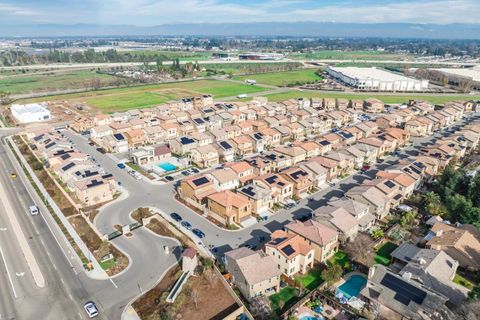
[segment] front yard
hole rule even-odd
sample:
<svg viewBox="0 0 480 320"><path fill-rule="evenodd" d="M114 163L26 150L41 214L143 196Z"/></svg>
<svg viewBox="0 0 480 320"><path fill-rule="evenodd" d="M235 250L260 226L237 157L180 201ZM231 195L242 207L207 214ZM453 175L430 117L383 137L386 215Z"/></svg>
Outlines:
<svg viewBox="0 0 480 320"><path fill-rule="evenodd" d="M374 257L374 262L378 264L381 264L387 266L390 264L391 258L391 254L398 246L395 244L391 242L386 242L386 243L380 246L377 250Z"/></svg>

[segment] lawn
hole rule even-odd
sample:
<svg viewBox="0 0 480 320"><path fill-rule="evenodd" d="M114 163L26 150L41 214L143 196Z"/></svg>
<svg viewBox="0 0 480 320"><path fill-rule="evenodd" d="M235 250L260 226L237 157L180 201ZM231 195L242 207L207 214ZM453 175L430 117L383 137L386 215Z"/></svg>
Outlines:
<svg viewBox="0 0 480 320"><path fill-rule="evenodd" d="M289 56L290 58L303 60L304 59L330 59L347 60L351 59L376 60L397 60L412 59L412 56L400 54L397 54L379 51L351 51L329 50L322 50L309 53L303 53L293 54Z"/></svg>
<svg viewBox="0 0 480 320"><path fill-rule="evenodd" d="M111 259L103 262L100 262L100 266L101 266L103 270L108 270L113 267L114 267L116 262L115 259Z"/></svg>
<svg viewBox="0 0 480 320"><path fill-rule="evenodd" d="M292 287L289 286L282 289L277 293L270 296L269 298L271 303L272 309L278 313L282 309L286 309L289 305L295 303L293 302L297 300L297 294L298 290ZM284 304L283 308L280 308L280 304L283 300Z"/></svg>
<svg viewBox="0 0 480 320"><path fill-rule="evenodd" d="M466 279L460 275L459 274L455 274L454 279L453 277L453 282L465 287L469 289L472 289L474 286L474 284L470 281Z"/></svg>
<svg viewBox="0 0 480 320"><path fill-rule="evenodd" d="M391 255L390 255L398 246L395 244L391 242L387 242L381 246L376 252L375 256L374 257L374 262L378 264L382 264L388 266L390 263L391 259Z"/></svg>
<svg viewBox="0 0 480 320"><path fill-rule="evenodd" d="M51 72L40 74L22 74L0 77L0 90L14 94L45 91L66 89L83 88L90 85L91 78L98 78L105 83L107 83L115 79L115 77L109 75L96 73L95 71L85 70L66 72L57 73Z"/></svg>
<svg viewBox="0 0 480 320"><path fill-rule="evenodd" d="M276 72L255 74L251 75L239 76L232 78L235 80L244 81L247 79L252 79L257 81L257 83L262 84L276 86L286 86L291 85L308 83L324 79L315 73L318 69L304 69L300 70L283 72Z"/></svg>
<svg viewBox="0 0 480 320"><path fill-rule="evenodd" d="M311 269L307 274L303 275L296 275L295 278L301 283L303 287L308 289L309 290L313 290L323 283L324 281L321 276L321 271L323 271L319 268L318 267Z"/></svg>
<svg viewBox="0 0 480 320"><path fill-rule="evenodd" d="M339 251L335 253L333 257L328 260L328 263L331 264L337 264L339 265L347 272L351 270L351 264L347 254L346 253L342 251Z"/></svg>
<svg viewBox="0 0 480 320"><path fill-rule="evenodd" d="M285 92L265 95L269 100L269 101L276 102L287 100L293 98L335 98L358 99L377 98L388 104L405 103L411 99L428 101L435 104L443 104L447 102L458 100L476 100L480 99L480 96L468 95L443 95L439 94L435 95L407 94L387 94L365 93L347 93L343 92L335 93L327 93L307 91L289 91Z"/></svg>
<svg viewBox="0 0 480 320"><path fill-rule="evenodd" d="M264 91L269 89L260 87L236 83L227 81L211 80L200 80L196 81L184 81L154 85L137 86L133 87L103 90L88 92L53 96L26 100L27 101L62 100L66 100L86 103L91 106L105 112L123 111L135 108L142 108L149 107L179 98L204 94L210 94L216 98L221 98Z"/></svg>

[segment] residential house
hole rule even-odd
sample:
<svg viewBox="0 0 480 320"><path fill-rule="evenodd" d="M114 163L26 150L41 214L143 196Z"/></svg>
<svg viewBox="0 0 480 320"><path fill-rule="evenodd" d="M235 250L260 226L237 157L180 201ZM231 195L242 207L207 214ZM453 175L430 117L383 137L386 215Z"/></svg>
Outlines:
<svg viewBox="0 0 480 320"><path fill-rule="evenodd" d="M240 224L245 220L251 218L251 205L249 199L240 194L235 193L229 190L217 192L206 196L207 208L209 211L209 215L225 225Z"/></svg>
<svg viewBox="0 0 480 320"><path fill-rule="evenodd" d="M320 207L313 212L313 216L315 220L331 228L336 230L339 234L339 240L344 243L345 242L353 241L357 235L359 227L358 220L348 212L342 208L327 205Z"/></svg>
<svg viewBox="0 0 480 320"><path fill-rule="evenodd" d="M305 170L299 167L291 167L281 172L281 174L285 179L293 184L293 193L294 197L299 198L306 198L313 187L313 180L310 179L309 173Z"/></svg>
<svg viewBox="0 0 480 320"><path fill-rule="evenodd" d="M242 135L232 138L231 140L234 147L236 156L240 157L240 158L253 153L254 149L253 148L253 140L247 135Z"/></svg>
<svg viewBox="0 0 480 320"><path fill-rule="evenodd" d="M237 193L242 195L249 199L251 206L252 210L252 214L259 216L266 213L270 210L273 205L272 199L271 195L272 193L271 189L267 188L263 185L254 183L251 183L237 189Z"/></svg>
<svg viewBox="0 0 480 320"><path fill-rule="evenodd" d="M480 232L474 225L463 225L459 227L441 222L435 222L426 238L427 242L426 247L431 249L440 250L445 252L454 259L459 262L459 265L463 268L471 270L480 270Z"/></svg>
<svg viewBox="0 0 480 320"><path fill-rule="evenodd" d="M294 188L292 183L287 180L279 174L271 173L254 178L254 183L258 184L272 191L271 195L273 203L283 203L283 204L287 203L287 200L291 199L293 195L293 190Z"/></svg>
<svg viewBox="0 0 480 320"><path fill-rule="evenodd" d="M204 200L207 196L216 192L215 188L214 183L208 176L204 175L196 175L198 176L189 177L181 180L178 192L181 198L193 205L200 206L204 203Z"/></svg>
<svg viewBox="0 0 480 320"><path fill-rule="evenodd" d="M329 227L314 220L308 220L304 222L296 220L285 225L285 231L288 233L293 233L299 235L313 247L315 252L314 254L315 260L321 263L325 263L329 259L338 251L339 242L338 241L338 233L336 230Z"/></svg>
<svg viewBox="0 0 480 320"><path fill-rule="evenodd" d="M240 186L240 181L235 171L230 168L224 168L222 169L218 169L213 171L208 174L214 183L216 190L220 191L231 190L235 189Z"/></svg>
<svg viewBox="0 0 480 320"><path fill-rule="evenodd" d="M409 198L413 193L415 189L415 180L405 172L397 170L388 170L384 171L380 171L376 173L377 178L381 178L388 179L394 181L398 185L400 193L404 199Z"/></svg>
<svg viewBox="0 0 480 320"><path fill-rule="evenodd" d="M356 219L358 224L358 230L364 232L365 232L371 229L375 222L376 218L373 214L370 213L370 207L364 203L351 199L345 197L341 199L333 199L327 203L331 206L344 209Z"/></svg>
<svg viewBox="0 0 480 320"><path fill-rule="evenodd" d="M115 185L115 181L113 180L113 176L111 174L98 177L89 178L82 180L74 182L74 191L77 198L86 206L91 206L113 200L114 195L116 191Z"/></svg>
<svg viewBox="0 0 480 320"><path fill-rule="evenodd" d="M218 152L220 157L220 161L225 162L230 162L234 161L235 150L233 144L230 140L222 140L217 142L214 146L215 146Z"/></svg>
<svg viewBox="0 0 480 320"><path fill-rule="evenodd" d="M370 211L378 217L378 219L383 219L389 213L390 207L389 198L382 192L375 187L362 185L351 188L345 195L349 198L363 203L370 207Z"/></svg>
<svg viewBox="0 0 480 320"><path fill-rule="evenodd" d="M313 246L308 244L308 242L298 235L293 233L288 233L282 230L276 230L271 235L271 240L265 244L264 250L266 254L270 255L277 264L278 269L287 277L291 278L298 273L306 274L309 269L313 267L314 259L314 250Z"/></svg>
<svg viewBox="0 0 480 320"><path fill-rule="evenodd" d="M313 187L316 188L320 188L326 184L327 178L327 169L319 164L319 163L313 160L311 160L300 165L300 169L301 168L309 174L309 177L312 182L313 180Z"/></svg>
<svg viewBox="0 0 480 320"><path fill-rule="evenodd" d="M215 166L219 164L219 155L217 149L212 145L205 145L203 146L199 146L191 150L189 155L189 159L196 165L201 168L209 168Z"/></svg>
<svg viewBox="0 0 480 320"><path fill-rule="evenodd" d="M245 161L242 161L238 162L234 162L225 164L225 168L231 168L237 175L241 183L244 184L248 183L256 176L254 173L254 167L247 162Z"/></svg>
<svg viewBox="0 0 480 320"><path fill-rule="evenodd" d="M364 108L365 112L372 113L380 113L384 112L384 103L381 101L375 98L368 98L370 99L366 99L364 103Z"/></svg>
<svg viewBox="0 0 480 320"><path fill-rule="evenodd" d="M171 151L169 147L165 145L158 145L156 146L150 146L142 147L135 151L131 153L131 158L134 163L141 166L149 164L156 162L167 161L171 158Z"/></svg>
<svg viewBox="0 0 480 320"><path fill-rule="evenodd" d="M245 247L241 247L225 253L225 269L232 277L232 281L246 299L250 301L255 298L261 296L269 296L276 293L280 290L280 277L281 273L277 266L277 264L271 256L261 251L253 251Z"/></svg>

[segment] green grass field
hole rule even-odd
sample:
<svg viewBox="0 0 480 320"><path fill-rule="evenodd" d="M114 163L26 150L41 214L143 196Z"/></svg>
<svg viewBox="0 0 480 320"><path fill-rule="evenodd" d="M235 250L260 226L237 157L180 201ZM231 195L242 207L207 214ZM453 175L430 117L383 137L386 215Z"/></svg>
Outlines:
<svg viewBox="0 0 480 320"><path fill-rule="evenodd" d="M353 59L372 60L399 60L410 59L413 57L411 56L399 54L395 54L379 51L348 51L326 50L309 53L303 53L293 54L288 57L301 60L307 59L311 59L315 60L320 59L328 59L349 60Z"/></svg>
<svg viewBox="0 0 480 320"><path fill-rule="evenodd" d="M94 71L86 70L82 70L80 71L76 71L61 73L33 74L21 75L23 74L11 75L0 78L0 91L4 91L13 94L54 90L59 90L73 88L82 88L89 84L92 78L98 78L104 81L112 80L116 77L104 74L99 74Z"/></svg>
<svg viewBox="0 0 480 320"><path fill-rule="evenodd" d="M323 283L324 281L321 276L321 269L317 267L310 270L309 270L307 274L303 275L298 274L294 277L301 283L303 287L309 289L309 290L313 290Z"/></svg>
<svg viewBox="0 0 480 320"><path fill-rule="evenodd" d="M276 86L286 86L298 83L304 83L313 82L324 78L315 73L318 69L303 69L301 70L290 71L284 72L276 72L256 74L241 76L237 76L233 78L235 80L244 81L247 79L252 79L257 81L257 83L262 84Z"/></svg>
<svg viewBox="0 0 480 320"><path fill-rule="evenodd" d="M407 102L411 99L428 101L434 104L443 104L447 102L458 100L475 100L480 99L480 96L468 95L432 95L410 94L402 94L394 95L367 93L347 93L343 92L333 93L327 93L307 91L290 91L287 92L264 95L271 101L276 102L287 100L293 98L335 98L358 99L377 98L388 104L403 103Z"/></svg>
<svg viewBox="0 0 480 320"><path fill-rule="evenodd" d="M153 57L159 55L165 57L172 60L177 58L181 61L187 61L206 60L210 59L212 55L210 52L184 51L176 51L154 50L137 50L133 51L123 51L118 53L121 55L129 55L144 56Z"/></svg>
<svg viewBox="0 0 480 320"><path fill-rule="evenodd" d="M283 305L283 309L287 309L289 305L296 301L297 295L297 289L293 288L294 287L287 286L279 291L278 293L274 294L269 297L271 304L273 310L278 313L281 311L280 305L280 301L283 301L284 307Z"/></svg>
<svg viewBox="0 0 480 320"><path fill-rule="evenodd" d="M149 107L179 98L204 94L210 94L216 98L221 98L252 93L262 92L269 89L226 81L210 80L200 80L198 81L189 81L132 87L115 89L102 90L71 94L31 99L25 100L29 102L51 100L66 100L86 103L92 107L97 108L104 112L122 111L137 108L142 108Z"/></svg>
<svg viewBox="0 0 480 320"><path fill-rule="evenodd" d="M390 263L391 258L391 254L398 246L395 244L391 242L387 242L381 246L376 252L375 256L374 257L374 262L378 264L382 264L388 266Z"/></svg>

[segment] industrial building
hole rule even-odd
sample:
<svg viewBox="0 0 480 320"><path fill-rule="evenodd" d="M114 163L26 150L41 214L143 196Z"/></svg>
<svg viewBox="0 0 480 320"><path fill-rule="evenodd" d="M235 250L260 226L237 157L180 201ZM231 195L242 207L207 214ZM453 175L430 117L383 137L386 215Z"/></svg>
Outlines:
<svg viewBox="0 0 480 320"><path fill-rule="evenodd" d="M246 53L242 54L238 55L239 60L262 60L266 61L271 60L280 60L284 59L284 55L283 54L275 53Z"/></svg>
<svg viewBox="0 0 480 320"><path fill-rule="evenodd" d="M12 115L17 122L21 123L38 122L43 121L47 121L51 119L51 114L44 104L34 103L28 104L12 104L10 108Z"/></svg>
<svg viewBox="0 0 480 320"><path fill-rule="evenodd" d="M464 86L466 90L467 89L480 90L480 66L477 66L473 68L450 68L430 69L430 70L439 72L448 78L446 82L452 85L460 87ZM434 81L434 79L431 80Z"/></svg>
<svg viewBox="0 0 480 320"><path fill-rule="evenodd" d="M398 91L408 92L425 91L428 89L429 80L418 80L410 78L380 69L374 68L344 67L328 67L327 71L330 76L341 82L358 90L365 91L389 91L393 92Z"/></svg>

